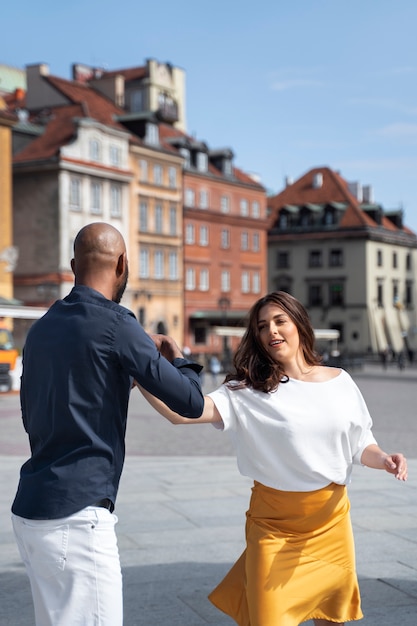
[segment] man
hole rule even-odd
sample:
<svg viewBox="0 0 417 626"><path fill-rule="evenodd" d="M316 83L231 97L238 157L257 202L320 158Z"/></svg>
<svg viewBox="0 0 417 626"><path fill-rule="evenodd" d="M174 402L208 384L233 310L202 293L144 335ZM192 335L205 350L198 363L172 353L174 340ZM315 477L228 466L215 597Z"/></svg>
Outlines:
<svg viewBox="0 0 417 626"><path fill-rule="evenodd" d="M195 418L202 414L204 402L198 375L201 367L184 358L175 343L166 339L163 357L130 311L119 305L128 280L128 264L124 239L116 229L106 223L93 223L81 229L76 238L71 266L75 276L75 285L67 297L54 303L48 311L29 331L24 349L21 394L22 419L31 445L31 458L22 466L18 489L12 508L12 520L19 549L30 579L37 626L119 626L123 623L121 570L114 526L118 520L113 511L125 454L124 440L129 396L133 379L176 411Z"/></svg>

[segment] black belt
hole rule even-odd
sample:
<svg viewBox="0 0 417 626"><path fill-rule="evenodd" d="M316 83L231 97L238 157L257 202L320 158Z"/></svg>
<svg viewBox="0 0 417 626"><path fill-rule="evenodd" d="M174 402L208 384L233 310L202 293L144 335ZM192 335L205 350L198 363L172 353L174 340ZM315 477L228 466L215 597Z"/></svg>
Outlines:
<svg viewBox="0 0 417 626"><path fill-rule="evenodd" d="M104 508L108 510L112 513L114 509L114 505L112 501L108 498L103 499L93 503L91 506Z"/></svg>

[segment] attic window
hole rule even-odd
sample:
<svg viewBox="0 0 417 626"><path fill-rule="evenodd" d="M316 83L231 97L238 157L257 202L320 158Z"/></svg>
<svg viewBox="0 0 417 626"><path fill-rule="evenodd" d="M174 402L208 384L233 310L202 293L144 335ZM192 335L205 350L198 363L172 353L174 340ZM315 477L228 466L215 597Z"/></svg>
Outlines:
<svg viewBox="0 0 417 626"><path fill-rule="evenodd" d="M186 148L180 148L179 152L184 159L184 168L190 168L190 150Z"/></svg>
<svg viewBox="0 0 417 626"><path fill-rule="evenodd" d="M146 132L145 141L147 144L154 145L158 145L159 143L159 137L158 126L155 124L151 123L147 123L146 128Z"/></svg>
<svg viewBox="0 0 417 626"><path fill-rule="evenodd" d="M230 159L224 159L223 166L223 171L224 175L229 176L231 176L232 172L232 163Z"/></svg>
<svg viewBox="0 0 417 626"><path fill-rule="evenodd" d="M202 172L206 172L208 168L208 157L206 153L202 152L198 152L197 154L196 161L196 166L198 171Z"/></svg>
<svg viewBox="0 0 417 626"><path fill-rule="evenodd" d="M101 146L99 141L95 139L91 139L89 145L90 159L97 162L101 160Z"/></svg>

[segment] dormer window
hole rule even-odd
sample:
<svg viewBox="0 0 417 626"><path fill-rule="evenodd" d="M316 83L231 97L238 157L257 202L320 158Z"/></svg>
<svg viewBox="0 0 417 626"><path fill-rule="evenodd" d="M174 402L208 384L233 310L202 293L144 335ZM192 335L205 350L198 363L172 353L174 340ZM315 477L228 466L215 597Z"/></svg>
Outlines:
<svg viewBox="0 0 417 626"><path fill-rule="evenodd" d="M101 160L101 147L99 141L95 139L91 139L93 140L90 140L89 148L90 154L90 159L97 162Z"/></svg>
<svg viewBox="0 0 417 626"><path fill-rule="evenodd" d="M208 157L206 153L201 152L197 152L196 161L196 166L198 171L203 172L207 172L208 166Z"/></svg>
<svg viewBox="0 0 417 626"><path fill-rule="evenodd" d="M146 128L145 142L148 144L153 145L158 145L159 143L159 135L158 128L157 124L149 123L147 123Z"/></svg>
<svg viewBox="0 0 417 626"><path fill-rule="evenodd" d="M184 159L184 168L189 169L190 167L190 150L186 148L180 148L179 152Z"/></svg>
<svg viewBox="0 0 417 626"><path fill-rule="evenodd" d="M232 161L229 159L224 159L223 166L223 171L224 175L229 176L233 175L232 174Z"/></svg>
<svg viewBox="0 0 417 626"><path fill-rule="evenodd" d="M334 223L334 215L333 211L328 210L325 212L324 219L324 224L328 226L333 225Z"/></svg>

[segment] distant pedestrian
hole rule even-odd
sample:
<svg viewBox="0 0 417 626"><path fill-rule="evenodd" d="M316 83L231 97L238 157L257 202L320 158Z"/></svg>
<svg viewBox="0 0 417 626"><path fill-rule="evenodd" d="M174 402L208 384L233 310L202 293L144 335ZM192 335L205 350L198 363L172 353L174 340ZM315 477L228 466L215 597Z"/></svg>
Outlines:
<svg viewBox="0 0 417 626"><path fill-rule="evenodd" d="M403 482L407 477L407 462L401 453L388 454L379 448L372 433L372 421L361 393L347 372L338 368L322 366L314 350L314 332L306 311L300 302L285 292L274 292L259 299L250 310L248 327L234 358L235 370L218 389L206 396L203 415L191 423L211 423L232 435L240 472L254 480L246 527L246 550L218 587L210 595L210 600L242 626L294 626L311 619L318 626L342 624L362 618L347 490L354 463L385 470ZM160 401L143 391L153 406L174 424L192 422L171 411Z"/></svg>
<svg viewBox="0 0 417 626"><path fill-rule="evenodd" d="M218 359L216 355L212 355L209 360L209 369L212 376L212 380L216 385L217 383L217 378L221 371L221 363L219 359Z"/></svg>
<svg viewBox="0 0 417 626"><path fill-rule="evenodd" d="M123 621L122 600L122 579L115 529L117 518L113 513L125 454L125 433L129 397L133 379L177 411L196 417L202 414L203 398L199 383L199 366L184 358L174 342L167 344L161 338L161 354L130 311L119 305L128 280L128 266L125 243L119 231L105 223L94 223L83 228L76 237L71 265L75 275L75 286L66 298L57 301L29 331L24 349L21 401L23 423L29 437L32 457L22 466L18 489L12 508L12 519L18 546L30 580L37 626L121 626Z"/></svg>

